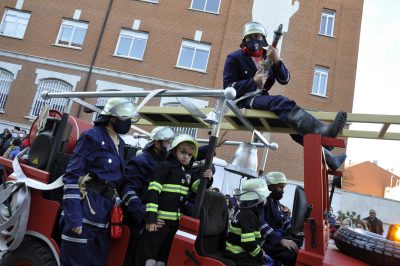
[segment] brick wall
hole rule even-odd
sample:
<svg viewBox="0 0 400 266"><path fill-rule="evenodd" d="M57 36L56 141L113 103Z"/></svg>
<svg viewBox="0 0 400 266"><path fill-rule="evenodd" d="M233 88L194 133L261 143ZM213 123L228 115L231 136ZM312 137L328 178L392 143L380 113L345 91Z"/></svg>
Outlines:
<svg viewBox="0 0 400 266"><path fill-rule="evenodd" d="M81 78L76 87L76 91L89 90L96 90L96 80L102 80L130 86L140 87L148 90L158 88L151 80L162 81L174 85L186 84L199 87L214 88L222 88L222 73L226 55L239 47L242 24L251 20L252 1L244 0L222 0L218 15L189 9L192 1L161 0L156 4L135 0L114 0L103 36L100 42L100 34L110 1L106 0L69 1L24 0L23 10L31 12L31 17L23 40L0 36L0 61L21 65L17 79L13 82L3 115L0 113L0 121L30 125L30 121L25 118L30 110L35 92L36 68L79 76ZM328 111L351 111L352 107L363 1L359 0L310 0L300 2L300 8L291 19L288 32L283 37L281 56L291 73L291 83L286 86L275 85L270 94L281 94L293 99L300 105L312 109ZM282 170L292 179L302 180L303 175L302 149L285 134L273 134L272 141L278 142L280 149L269 153L266 170ZM182 39L193 40L196 30L202 31L201 41L212 45L206 73L177 68L176 64ZM113 56L121 28L132 28L134 19L141 20L139 30L148 32L149 36L143 61L134 60ZM82 10L80 19L90 22L82 50L59 47L54 45L63 18L72 18L76 9ZM315 64L329 67L327 98L310 95L312 86ZM318 34L323 7L337 11L333 38L324 36ZM219 147L217 155L228 161L237 147ZM250 141L250 134L246 132L228 132L228 139ZM6 7L15 8L15 1L6 0L0 3L0 18ZM87 88L85 85L91 63L98 45L98 52ZM143 77L150 82L138 82L135 77ZM199 134L199 138L205 138L207 130L202 130ZM75 105L70 113L76 115L79 111ZM85 118L90 119L91 115L81 114ZM100 70L108 75L99 74ZM258 155L261 159L261 148Z"/></svg>

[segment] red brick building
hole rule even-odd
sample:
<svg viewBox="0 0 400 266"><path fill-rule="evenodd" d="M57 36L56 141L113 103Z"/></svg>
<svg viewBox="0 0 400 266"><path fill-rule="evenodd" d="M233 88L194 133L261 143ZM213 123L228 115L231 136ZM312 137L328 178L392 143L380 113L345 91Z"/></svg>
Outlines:
<svg viewBox="0 0 400 266"><path fill-rule="evenodd" d="M380 197L384 197L386 187L394 187L400 181L400 177L380 167L377 164L367 161L352 165L346 167L344 173L344 180L342 189L354 192L375 196Z"/></svg>
<svg viewBox="0 0 400 266"><path fill-rule="evenodd" d="M299 105L312 109L328 111L342 110L351 112L353 99L363 0L311 0L307 1L259 0L190 0L186 1L170 0L92 0L83 1L5 0L0 3L0 128L17 125L28 129L32 120L38 113L43 102L39 96L42 91L99 91L107 89L132 90L150 90L160 88L177 89L222 88L222 72L226 55L239 47L243 23L259 17L259 13L278 3L285 13L287 5L293 10L281 45L281 55L291 74L291 83L286 86L275 85L271 92L285 95L296 100ZM271 140L279 143L280 149L269 154L267 169L285 171L290 179L302 179L303 175L301 147L290 140L288 135L274 134ZM91 119L90 115L84 114L79 107L64 100L53 100L49 103L61 111L69 111L75 116ZM228 132L228 137L232 140L249 141L249 133ZM224 159L229 159L236 147L223 147L217 154ZM209 99L202 99L197 102L200 106L213 106ZM200 131L198 137L206 137L206 131ZM162 99L160 105L167 104L167 100Z"/></svg>

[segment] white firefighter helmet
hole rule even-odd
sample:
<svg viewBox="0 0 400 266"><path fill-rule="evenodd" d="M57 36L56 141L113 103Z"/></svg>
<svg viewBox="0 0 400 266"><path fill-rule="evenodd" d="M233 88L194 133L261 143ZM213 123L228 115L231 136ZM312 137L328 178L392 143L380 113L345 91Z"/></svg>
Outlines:
<svg viewBox="0 0 400 266"><path fill-rule="evenodd" d="M264 36L265 39L267 34L264 27L261 23L252 21L253 22L248 22L243 26L242 33L242 40L248 35L258 33Z"/></svg>
<svg viewBox="0 0 400 266"><path fill-rule="evenodd" d="M246 180L242 186L241 191L240 201L244 201L257 200L260 202L264 202L268 196L270 192L268 190L267 185L264 180L260 179L256 178L258 179L252 179Z"/></svg>
<svg viewBox="0 0 400 266"><path fill-rule="evenodd" d="M171 139L173 138L175 134L173 130L169 127L164 127L160 126L155 128L151 131L150 138L151 141L160 140L166 140Z"/></svg>
<svg viewBox="0 0 400 266"><path fill-rule="evenodd" d="M133 105L129 100L122 98L113 97L108 99L100 115L105 116L113 116L117 117L121 120L125 120L134 118L139 116L138 113Z"/></svg>
<svg viewBox="0 0 400 266"><path fill-rule="evenodd" d="M173 139L169 152L170 150L170 152L180 144L184 142L189 142L195 145L195 149L193 153L193 158L196 159L198 152L199 145L197 141L190 135L186 134L181 134L183 135L178 135L178 136L174 138L174 141Z"/></svg>
<svg viewBox="0 0 400 266"><path fill-rule="evenodd" d="M285 174L281 172L269 172L266 176L266 180L268 185L277 184L286 184L287 182L287 180Z"/></svg>

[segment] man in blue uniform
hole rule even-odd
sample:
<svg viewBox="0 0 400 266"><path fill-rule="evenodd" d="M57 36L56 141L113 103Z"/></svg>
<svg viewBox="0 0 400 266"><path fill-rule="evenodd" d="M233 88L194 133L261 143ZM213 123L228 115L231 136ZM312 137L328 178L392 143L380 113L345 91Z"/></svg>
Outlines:
<svg viewBox="0 0 400 266"><path fill-rule="evenodd" d="M262 244L263 250L273 259L276 266L285 265L295 265L298 249L301 245L301 240L297 243L290 239L285 238L285 235L290 234L291 222L290 217L286 216L282 210L282 206L279 201L283 197L284 189L286 182L286 176L280 172L269 172L266 177L267 179L268 188L271 192L268 197L263 209L260 213L260 220L261 224L260 231L263 239Z"/></svg>
<svg viewBox="0 0 400 266"><path fill-rule="evenodd" d="M270 95L269 91L276 81L283 85L287 85L290 79L290 75L288 70L280 58L276 48L269 46L265 38L266 34L265 28L259 22L249 22L244 25L242 33L241 49L233 52L228 55L225 63L223 74L223 80L224 88L229 87L233 87L236 91L236 99L237 105L241 108L255 109L271 111L277 115L281 121L285 123L291 128L298 133L291 135L292 139L302 145L303 143L303 136L308 133L322 134L320 135L335 138L342 131L348 115L344 112L339 112L333 122L327 126L300 107L296 105L296 102L281 95ZM334 156L328 150L324 150L327 163L330 169L335 171L344 161L347 156L343 155ZM265 62L268 56L268 63Z"/></svg>
<svg viewBox="0 0 400 266"><path fill-rule="evenodd" d="M75 266L82 265L105 265L107 260L109 237L109 224L110 212L115 203L116 191L123 179L124 165L123 155L124 149L124 142L117 134L126 134L131 126L131 118L137 113L132 104L128 100L120 98L109 98L102 112L95 121L95 126L81 135L74 150L73 154L68 164L66 172L63 178L64 186L64 192L62 205L63 211L60 223L62 231L61 256L61 265Z"/></svg>
<svg viewBox="0 0 400 266"><path fill-rule="evenodd" d="M140 155L131 157L126 164L125 171L125 178L122 188L121 195L125 208L127 214L125 223L129 226L131 235L128 251L125 260L125 266L134 265L135 258L134 257L140 233L145 227L144 218L146 207L146 199L150 180L153 176L155 170L160 162L166 157L168 148L174 136L174 133L170 127L157 127L152 130L150 137L150 142L144 147L143 151Z"/></svg>

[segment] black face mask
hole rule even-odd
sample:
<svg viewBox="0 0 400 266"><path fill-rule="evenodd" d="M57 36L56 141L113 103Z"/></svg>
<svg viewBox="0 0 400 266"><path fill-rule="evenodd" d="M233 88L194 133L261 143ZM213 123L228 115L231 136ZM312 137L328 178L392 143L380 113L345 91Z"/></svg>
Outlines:
<svg viewBox="0 0 400 266"><path fill-rule="evenodd" d="M247 41L245 41L245 45L251 52L255 52L263 48L264 40L251 39Z"/></svg>
<svg viewBox="0 0 400 266"><path fill-rule="evenodd" d="M129 132L131 125L131 120L129 119L125 120L121 120L117 119L112 125L114 130L117 134L125 134Z"/></svg>
<svg viewBox="0 0 400 266"><path fill-rule="evenodd" d="M274 200L278 200L282 199L284 193L283 191L273 190L270 195Z"/></svg>

